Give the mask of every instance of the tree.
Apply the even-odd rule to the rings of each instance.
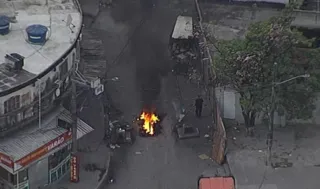
[[[271,86],[273,82],[282,81],[301,74],[310,73],[311,79],[300,79],[292,81],[290,83],[276,87],[276,109],[280,114],[285,112],[289,119],[296,118],[310,118],[312,111],[314,108],[313,103],[316,96],[315,91],[319,90],[319,62],[320,58],[319,49],[314,49],[310,48],[313,43],[314,39],[308,39],[299,32],[291,28],[291,23],[293,20],[291,7],[283,11],[282,16],[274,17],[268,20],[251,24],[244,39],[236,39],[229,41],[218,41],[216,45],[218,52],[214,57],[214,64],[217,75],[217,81],[220,85],[229,86],[236,90],[240,95],[240,103],[246,127],[249,129],[254,127],[256,116],[262,112],[267,113],[270,109]]]

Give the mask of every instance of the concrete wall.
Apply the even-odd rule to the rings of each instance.
[[[229,88],[224,88],[220,87],[215,89],[217,99],[220,107],[221,113],[223,118],[230,119],[234,120],[241,124],[245,123],[244,122],[244,119],[242,114],[242,110],[240,104],[240,95],[235,91]],[[278,116],[277,112],[275,112],[274,123],[275,125],[279,125],[284,126],[288,123],[303,123],[316,124],[320,124],[320,98],[319,98],[315,101],[316,108],[313,113],[313,117],[311,119],[307,120],[302,120],[298,119],[292,120],[286,120],[285,116]],[[256,117],[256,124],[262,124],[263,122],[263,115],[262,113]],[[229,107],[233,105],[229,101],[234,101],[235,102],[233,106],[234,107]],[[226,95],[226,93],[234,93],[234,95]],[[230,115],[234,115],[234,118],[231,118]],[[320,97],[320,93],[317,95]],[[235,111],[233,112],[227,112],[229,111]],[[234,99],[229,99],[231,98],[236,98]]]
[[[320,27],[320,12],[314,11],[296,10],[294,12],[295,19],[292,24],[293,26],[297,27],[301,27],[313,29],[319,29]]]

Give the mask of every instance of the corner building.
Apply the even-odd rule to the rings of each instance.
[[[0,2],[0,188],[11,189],[35,189],[56,182],[65,175],[69,176],[71,144],[71,114],[67,107],[62,106],[63,102],[70,94],[70,76],[73,66],[79,62],[80,56],[80,47],[82,20],[81,10],[77,0],[48,0],[44,1],[34,0],[13,0]],[[90,126],[78,118],[78,127],[77,138],[80,138],[93,130]]]

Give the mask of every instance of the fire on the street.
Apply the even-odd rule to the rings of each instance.
[[[156,125],[160,120],[158,116],[156,114],[152,113],[142,112],[139,119],[142,121],[141,126],[141,128],[140,128],[145,134],[150,136],[154,136],[156,132]]]

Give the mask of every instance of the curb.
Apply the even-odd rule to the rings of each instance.
[[[232,175],[229,164],[228,165],[227,159],[226,157],[226,162],[222,165],[224,169],[225,173],[225,176],[232,176]]]
[[[105,165],[106,165],[106,169],[104,174],[103,175],[101,179],[98,183],[96,187],[93,189],[100,189],[105,185],[103,185],[107,178],[108,178],[109,174],[109,169],[111,162],[111,160],[112,156],[110,151],[109,156],[108,161],[107,161]]]

